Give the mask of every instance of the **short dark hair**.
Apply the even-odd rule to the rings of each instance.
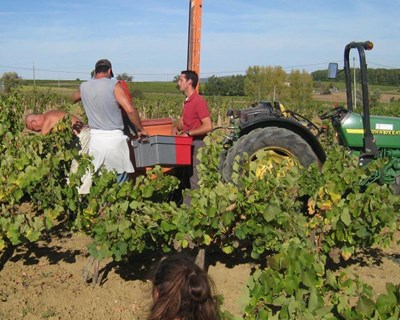
[[[110,61],[107,59],[102,59],[98,61],[97,60],[95,67],[95,72],[96,74],[99,73],[107,72],[109,69],[112,69],[112,65]],[[111,74],[112,78],[114,76],[112,70],[111,70]]]
[[[180,72],[182,73],[180,74],[184,74],[187,81],[188,80],[192,80],[192,87],[195,89],[198,83],[198,79],[199,81],[198,75],[195,71],[191,70],[185,70]]]

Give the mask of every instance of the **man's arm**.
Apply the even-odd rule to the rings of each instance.
[[[178,118],[174,124],[173,128],[172,126],[171,134],[174,135],[179,135],[179,132],[183,130],[183,123],[182,118]]]
[[[80,91],[79,89],[78,91],[74,92],[71,98],[72,102],[75,103],[81,100],[81,96]]]
[[[211,131],[212,131],[213,127],[211,117],[207,117],[200,120],[201,121],[201,125],[197,128],[190,130],[189,131],[190,136],[199,136],[204,135]],[[186,133],[185,131],[185,135],[189,135]]]
[[[49,134],[53,127],[54,127],[55,123],[53,123],[50,121],[44,121],[42,128],[40,132],[43,135]]]
[[[125,93],[121,84],[117,83],[115,86],[114,91],[114,95],[118,103],[125,111],[128,117],[131,122],[135,127],[137,131],[139,136],[142,135],[148,135],[148,134],[144,129],[141,120],[137,111],[129,101],[129,100]]]

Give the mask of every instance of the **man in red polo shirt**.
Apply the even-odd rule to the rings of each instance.
[[[196,87],[198,83],[198,76],[196,72],[190,70],[186,70],[181,72],[178,82],[179,90],[185,94],[186,98],[184,102],[182,114],[181,118],[177,120],[176,124],[172,130],[173,135],[193,136],[192,151],[192,166],[187,174],[187,178],[189,178],[189,183],[190,189],[198,188],[198,176],[196,167],[199,162],[197,155],[199,148],[204,145],[203,139],[213,128],[212,122],[207,103],[196,91]],[[183,202],[187,204],[191,201],[186,197]]]

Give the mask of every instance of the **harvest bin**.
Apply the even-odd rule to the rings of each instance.
[[[142,124],[146,131],[150,136],[155,135],[170,135],[173,127],[173,119],[169,117],[167,118],[145,119],[142,120]]]
[[[134,153],[137,167],[146,167],[158,165],[171,167],[172,166],[191,165],[191,151],[192,137],[171,136],[155,135],[141,140],[133,140],[131,143],[134,149]]]

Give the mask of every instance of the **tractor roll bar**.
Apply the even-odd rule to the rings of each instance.
[[[365,50],[371,50],[373,47],[373,43],[369,41],[363,42],[352,42],[346,45],[344,53],[344,64],[345,78],[347,94],[347,106],[348,110],[353,111],[352,96],[352,90],[350,70],[350,63],[349,56],[350,50],[354,48],[358,50],[360,61],[360,74],[362,90],[363,114],[363,128],[364,126],[363,150],[366,154],[377,155],[378,151],[371,131],[370,122],[369,94],[368,90],[367,67],[365,55]]]
[[[347,107],[351,112],[353,108],[352,97],[352,91],[351,78],[350,71],[351,73],[349,55],[351,49],[355,48],[358,50],[360,61],[360,72],[362,88],[363,97],[363,105],[369,105],[367,71],[367,67],[365,55],[365,50],[370,50],[374,47],[371,41],[367,41],[365,42],[352,42],[346,45],[344,53],[344,66],[345,76],[347,95]]]

